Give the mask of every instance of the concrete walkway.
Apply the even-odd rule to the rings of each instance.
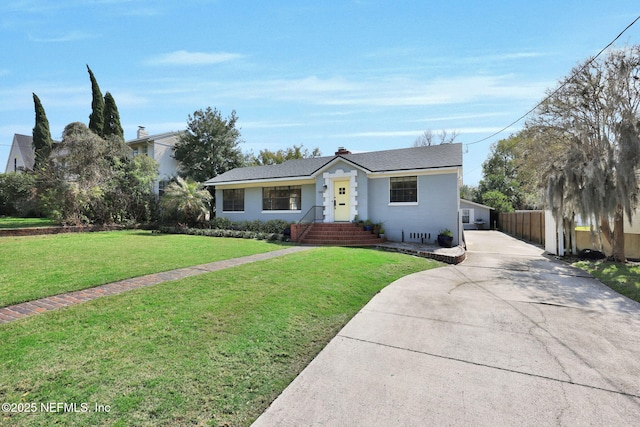
[[[416,426],[435,425],[458,426],[570,426],[581,425],[622,426],[639,425],[640,411],[640,304],[618,295],[587,274],[544,256],[541,249],[495,231],[472,231],[466,233],[468,247],[467,260],[461,264],[413,274],[394,282],[375,297],[353,318],[253,425],[258,426]]]
[[[22,318],[38,314],[52,310],[92,300],[100,297],[114,295],[134,289],[212,272],[244,264],[268,259],[314,248],[311,246],[297,246],[284,249],[215,262],[137,277],[82,290],[62,294],[0,308],[0,324],[10,322]]]

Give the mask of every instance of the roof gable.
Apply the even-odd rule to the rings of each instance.
[[[292,178],[312,178],[321,170],[333,164],[340,159],[368,172],[387,172],[409,170],[433,169],[462,166],[462,144],[444,144],[439,146],[419,147],[352,154],[342,154],[324,157],[290,160],[277,165],[258,166],[238,168],[226,172],[207,181],[204,185],[212,185],[246,181]]]
[[[464,203],[469,205],[472,206],[483,208],[490,210],[495,210],[495,209],[489,206],[475,202],[468,200],[464,199],[460,199],[460,203],[462,204]]]
[[[32,136],[18,134],[14,134],[12,144],[7,162],[6,172],[12,171],[12,159],[19,155],[26,169],[33,169],[34,165],[34,150],[32,142]]]
[[[17,140],[16,141],[24,160],[26,168],[32,168],[34,163],[34,158],[33,137],[31,136],[17,134],[13,137]]]

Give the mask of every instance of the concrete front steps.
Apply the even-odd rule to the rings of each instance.
[[[385,242],[386,240],[375,235],[370,231],[365,231],[360,227],[352,223],[313,223],[305,233],[300,243],[308,245],[322,245],[345,246],[374,246]]]

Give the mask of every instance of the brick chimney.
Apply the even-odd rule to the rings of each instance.
[[[149,135],[144,126],[138,126],[137,135],[137,139],[140,139],[148,137]]]
[[[348,154],[352,154],[352,153],[343,147],[339,147],[338,149],[339,150],[335,152],[335,155],[341,155]]]

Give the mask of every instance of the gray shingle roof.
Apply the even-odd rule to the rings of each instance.
[[[204,185],[211,185],[244,181],[286,178],[311,178],[321,169],[336,158],[342,158],[370,172],[388,172],[408,170],[433,169],[462,166],[462,144],[443,144],[434,146],[410,148],[351,154],[346,154],[307,159],[299,159],[287,161],[281,164],[264,166],[237,168],[224,173],[207,181]]]

